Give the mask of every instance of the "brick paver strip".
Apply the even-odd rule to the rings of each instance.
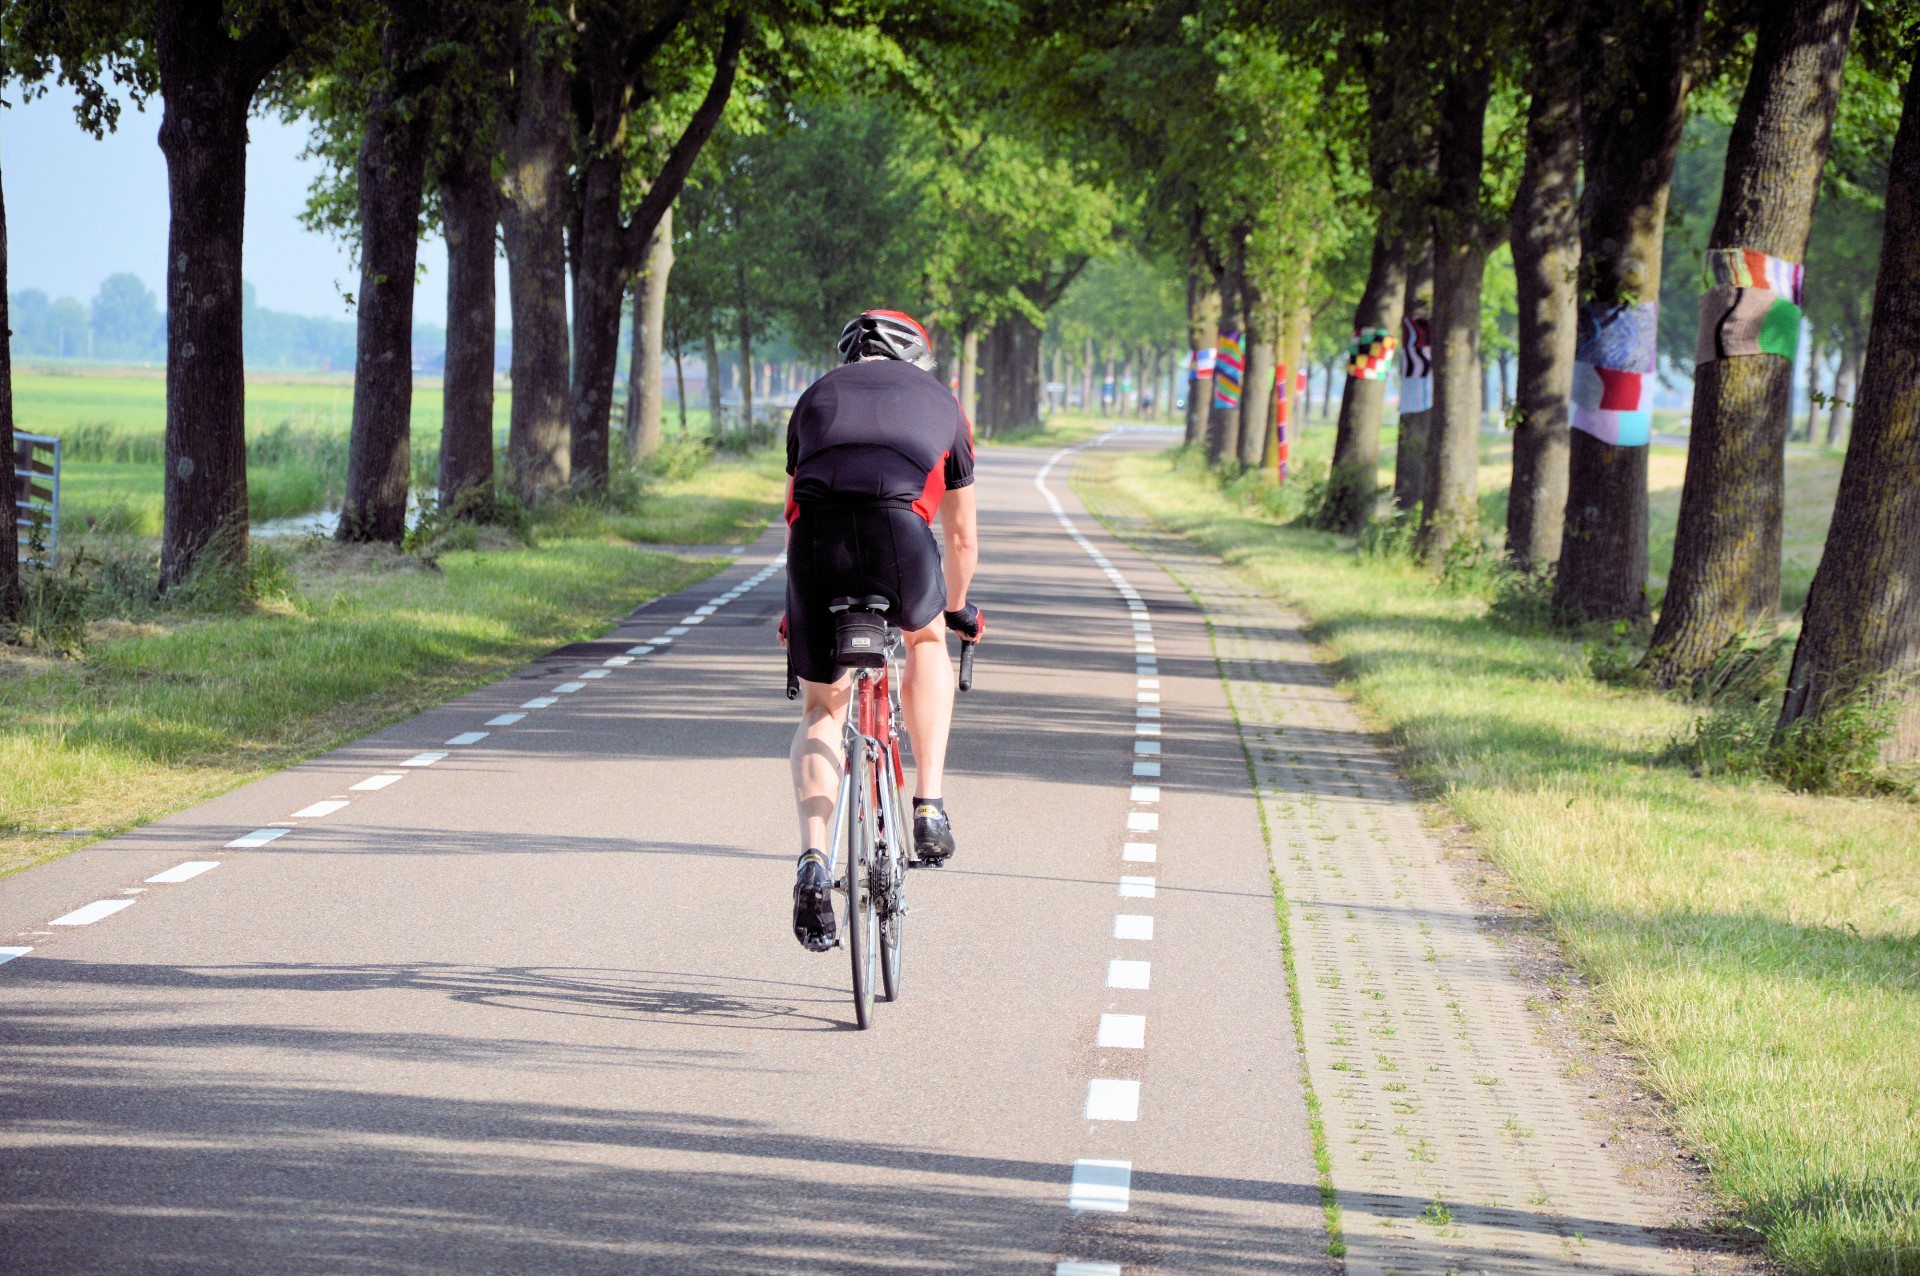
[[[1300,617],[1249,587],[1221,561],[1151,527],[1094,478],[1081,494],[1113,532],[1162,565],[1202,607],[1269,822],[1275,865],[1290,912],[1309,1077],[1320,1098],[1352,1276],[1598,1272],[1640,1274],[1689,1270],[1651,1229],[1661,1225],[1654,1204],[1623,1182],[1596,1123],[1526,1009],[1527,989],[1476,918],[1478,910],[1447,867],[1441,842],[1424,827],[1416,800],[1313,654]],[[1083,473],[1095,478],[1107,458],[1082,455]]]

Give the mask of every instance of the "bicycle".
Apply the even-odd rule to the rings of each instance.
[[[853,672],[853,687],[845,726],[843,773],[829,839],[829,875],[834,890],[847,896],[839,942],[850,950],[856,1023],[863,1030],[871,1025],[876,972],[885,1001],[898,1000],[905,917],[909,911],[904,890],[905,870],[914,864],[911,800],[904,776],[904,720],[898,696],[898,677],[904,650],[902,633],[886,618],[887,598],[837,598],[829,605],[836,618],[836,661]],[[962,640],[958,688],[971,690],[975,643]],[[800,690],[789,659],[787,698],[796,699]]]

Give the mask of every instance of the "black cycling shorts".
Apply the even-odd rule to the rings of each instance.
[[[809,682],[832,683],[844,672],[835,661],[836,619],[829,609],[835,598],[881,596],[889,600],[888,620],[907,632],[923,628],[944,612],[946,599],[940,553],[931,527],[909,506],[876,504],[808,505],[803,507],[790,526],[787,569],[788,642],[795,673]]]

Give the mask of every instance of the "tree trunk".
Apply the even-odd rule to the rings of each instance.
[[[342,542],[380,542],[398,545],[405,537],[407,500],[411,484],[412,328],[419,230],[428,143],[425,113],[408,100],[423,87],[418,61],[425,34],[409,19],[414,10],[396,5],[383,36],[383,79],[388,86],[375,94],[368,113],[357,169],[361,269],[357,306],[355,379],[345,496],[336,535]]]
[[[608,151],[585,160],[578,181],[577,233],[574,240],[572,307],[572,357],[569,390],[569,449],[573,486],[588,490],[604,490],[609,476],[612,393],[619,352],[620,314],[628,280],[622,231],[621,207],[625,162],[621,153]]]
[[[1638,379],[1650,375],[1659,287],[1666,208],[1707,0],[1675,0],[1671,5],[1638,4],[1609,28],[1622,52],[1615,80],[1590,84],[1584,91],[1583,126],[1586,132],[1581,239],[1581,292],[1567,509],[1554,597],[1554,610],[1565,622],[1637,620],[1646,616],[1648,512],[1646,435],[1650,424],[1638,390],[1629,388],[1610,401],[1631,404],[1631,408],[1583,409],[1579,402],[1589,386],[1596,405],[1604,379],[1581,354],[1635,363],[1635,368],[1614,368]],[[1599,59],[1594,66],[1615,68],[1612,59]]]
[[[1196,261],[1188,273],[1188,342],[1191,355],[1198,360],[1204,351],[1214,351],[1217,347],[1220,327],[1221,295],[1216,277],[1204,263]],[[1191,446],[1204,436],[1212,394],[1213,373],[1199,374],[1197,364],[1189,366],[1184,441]]]
[[[1273,412],[1277,352],[1280,335],[1272,309],[1250,284],[1247,288],[1247,358],[1239,426],[1236,432],[1237,447],[1233,455],[1241,465],[1251,468],[1260,465],[1269,442]]]
[[[1511,241],[1517,285],[1517,360],[1511,482],[1507,521],[1507,555],[1512,565],[1522,572],[1549,571],[1557,563],[1562,540],[1568,484],[1569,412],[1576,334],[1576,282],[1579,257],[1580,97],[1573,66],[1578,46],[1576,26],[1555,16],[1545,24],[1538,44],[1528,121],[1526,158],[1511,216]]]
[[[1835,378],[1832,402],[1826,432],[1826,446],[1831,449],[1840,447],[1849,429],[1859,370],[1859,346],[1850,344],[1843,349]]]
[[[1244,296],[1244,230],[1235,231],[1236,242],[1230,265],[1220,281],[1221,308],[1217,343],[1220,353],[1214,376],[1214,394],[1207,413],[1206,444],[1208,463],[1215,466],[1224,458],[1237,457],[1240,399],[1244,377],[1245,323]],[[1220,402],[1222,392],[1233,401],[1227,404]]]
[[[1790,318],[1794,344],[1800,333],[1799,290],[1791,268],[1775,279],[1748,277],[1745,256],[1737,268],[1715,250],[1764,254],[1790,264],[1804,261],[1858,0],[1781,0],[1762,9],[1752,71],[1731,136],[1719,211],[1708,256],[1728,277],[1702,301],[1703,336],[1695,380],[1695,401],[1671,576],[1644,667],[1658,686],[1691,685],[1744,630],[1775,625],[1779,608],[1784,480],[1784,446],[1791,418],[1794,353],[1732,353],[1721,350],[1729,323],[1720,316],[1737,298],[1763,292]],[[1785,292],[1769,292],[1769,282],[1788,285]]]
[[[969,422],[977,421],[978,414],[979,331],[976,326],[969,325],[963,332],[961,348],[960,387],[959,393],[962,409]]]
[[[18,467],[16,448],[11,373],[11,337],[8,292],[9,260],[4,190],[0,187],[0,466],[4,466],[5,482],[0,491],[5,507],[0,509],[0,624],[17,619],[21,602],[15,471]]]
[[[722,437],[724,416],[723,387],[716,331],[710,325],[705,334],[705,346],[704,353],[707,366],[707,380],[710,418],[709,425],[709,436],[716,440]]]
[[[1387,381],[1383,378],[1353,376],[1350,366],[1338,422],[1322,523],[1329,529],[1356,536],[1374,516],[1378,501],[1378,472],[1381,429]],[[1375,230],[1368,277],[1353,319],[1354,334],[1380,329],[1399,334],[1407,293],[1407,271],[1404,240],[1383,222]],[[1332,393],[1330,364],[1328,394]]]
[[[245,443],[242,264],[246,178],[247,114],[254,94],[265,75],[289,53],[292,43],[279,25],[263,19],[234,39],[222,6],[201,0],[161,0],[155,7],[155,48],[165,106],[158,139],[168,167],[169,199],[165,509],[161,564],[162,586],[178,585],[208,548],[232,564],[246,564],[248,504]]]
[[[754,382],[754,369],[751,325],[743,303],[739,313],[737,325],[741,374],[741,418],[743,437],[750,438],[753,420]],[[744,269],[739,273],[744,276]]]
[[[1082,397],[1082,411],[1092,412],[1095,410],[1093,397],[1094,373],[1096,359],[1093,338],[1087,337],[1084,342],[1084,353],[1081,365]]]
[[[662,359],[664,352],[664,319],[670,273],[674,260],[672,241],[672,214],[669,208],[649,241],[645,266],[633,286],[634,322],[629,374],[629,391],[626,429],[629,455],[635,462],[658,451],[663,438]]]
[[[677,412],[683,438],[688,428],[685,378],[681,345],[676,341],[672,348],[675,374]]]
[[[1038,426],[1040,422],[1039,410],[1043,380],[1041,361],[1043,331],[1023,315],[1016,315],[1009,321],[1013,359],[1010,389],[1013,396],[1012,426],[1018,428]]]
[[[441,200],[448,259],[447,311],[448,315],[439,470],[439,498],[442,510],[457,511],[477,498],[464,495],[473,491],[482,502],[491,496],[494,474],[493,406],[496,329],[495,267],[499,196],[491,169],[491,153],[478,147],[469,149],[441,183]]]
[[[1438,566],[1456,542],[1472,542],[1479,537],[1477,477],[1485,379],[1480,347],[1481,297],[1488,248],[1480,208],[1484,145],[1484,120],[1491,87],[1486,75],[1455,73],[1441,87],[1436,126],[1439,159],[1433,314],[1434,414],[1430,427],[1419,543],[1427,562]]]
[[[1397,431],[1393,500],[1396,511],[1409,512],[1420,506],[1425,494],[1429,427],[1433,414],[1431,407],[1406,411],[1406,382],[1402,382],[1403,396]],[[1411,344],[1416,331],[1431,332],[1434,280],[1434,257],[1430,234],[1422,234],[1421,256],[1409,259],[1403,308],[1403,343]],[[1350,395],[1355,389],[1350,379],[1344,390]],[[1427,392],[1431,395],[1431,380]]]
[[[501,221],[507,250],[512,331],[511,373],[512,391],[508,452],[509,475],[516,495],[525,503],[544,498],[567,484],[571,474],[566,171],[570,155],[569,79],[565,54],[541,32],[528,35],[518,55],[517,79],[504,138],[506,160]]]
[[[1920,76],[1908,82],[1904,111],[1890,160],[1880,269],[1853,427],[1825,548],[1812,587],[1780,720],[1783,729],[1804,718],[1819,718],[1858,692],[1900,695],[1908,708],[1890,755],[1910,759],[1920,750],[1920,714],[1916,713],[1914,674],[1920,670],[1920,363],[1913,355],[1920,347]]]

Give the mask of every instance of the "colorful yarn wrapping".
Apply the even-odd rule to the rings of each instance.
[[[1214,375],[1217,351],[1213,348],[1206,348],[1192,352],[1191,363],[1192,378],[1196,380]]]
[[[1384,380],[1388,374],[1399,341],[1387,328],[1355,329],[1348,350],[1348,370],[1350,378],[1368,380]]]
[[[1277,479],[1283,483],[1288,478],[1290,454],[1289,422],[1290,412],[1288,389],[1287,366],[1281,363],[1275,370],[1275,453]]]
[[[1400,370],[1402,378],[1399,411],[1402,416],[1430,410],[1433,404],[1433,390],[1430,322],[1426,318],[1403,318],[1404,341],[1401,348]]]
[[[1215,392],[1213,404],[1216,408],[1230,409],[1237,408],[1241,401],[1244,366],[1240,332],[1222,332],[1220,336],[1215,372]]]
[[[1706,262],[1707,288],[1702,297],[1695,358],[1696,366],[1735,356],[1773,354],[1791,361],[1796,357],[1802,323],[1803,266],[1751,250],[1709,250]]]
[[[1613,446],[1644,446],[1651,441],[1651,415],[1645,379],[1655,371],[1658,302],[1646,302],[1631,306],[1589,300],[1580,311],[1572,394],[1571,426]]]

